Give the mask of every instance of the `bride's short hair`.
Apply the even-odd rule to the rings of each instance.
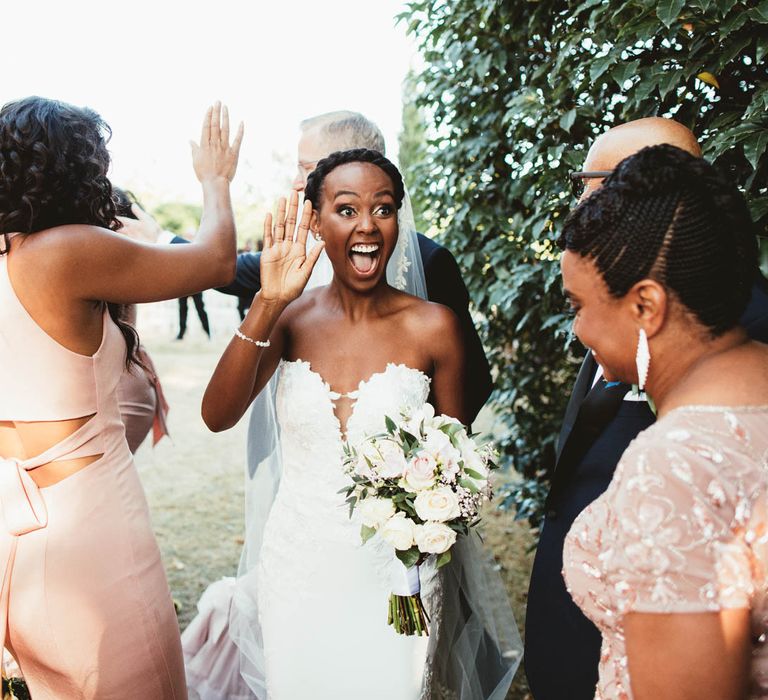
[[[401,174],[395,165],[378,151],[362,148],[343,151],[337,151],[322,159],[318,162],[316,168],[309,174],[304,191],[305,199],[309,200],[315,210],[319,209],[321,201],[322,186],[326,176],[337,167],[348,163],[361,162],[370,163],[380,168],[390,177],[394,189],[393,193],[397,208],[401,206],[404,196],[404,186]]]

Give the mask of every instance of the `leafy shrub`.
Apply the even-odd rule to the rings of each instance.
[[[425,158],[403,163],[416,200],[429,203],[428,220],[462,265],[497,379],[494,401],[503,424],[501,445],[506,459],[523,477],[511,485],[505,502],[537,525],[546,480],[553,464],[555,440],[582,349],[571,348],[554,243],[558,223],[573,204],[567,180],[568,171],[578,170],[593,137],[614,125],[648,115],[671,116],[692,128],[704,147],[704,156],[730,171],[746,193],[754,217],[764,234],[768,225],[768,0],[756,3],[731,0],[662,0],[583,0],[413,0],[401,17],[418,43],[425,64],[408,85],[406,97],[425,117],[429,135]]]

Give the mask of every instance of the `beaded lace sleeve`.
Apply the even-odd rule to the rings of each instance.
[[[733,435],[704,431],[677,421],[662,436],[655,432],[637,440],[625,454],[613,483],[606,531],[613,533],[606,548],[600,555],[605,582],[615,598],[615,607],[620,612],[702,612],[730,608],[750,607],[752,598],[765,575],[766,519],[766,470],[739,447],[738,425]]]

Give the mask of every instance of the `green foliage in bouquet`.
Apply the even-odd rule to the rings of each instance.
[[[354,511],[360,510],[362,544],[377,534],[392,548],[395,580],[389,601],[388,622],[399,635],[428,635],[428,617],[420,596],[419,567],[432,554],[438,568],[451,562],[451,549],[459,536],[466,536],[478,521],[480,508],[492,495],[490,472],[496,468],[495,451],[491,445],[478,444],[459,421],[446,415],[435,416],[434,406],[427,403],[419,409],[402,411],[399,421],[384,415],[384,430],[344,444],[344,469],[351,483],[339,492],[345,494],[351,517]]]
[[[406,100],[424,118],[419,126],[411,108],[405,128],[427,130],[430,138],[421,150],[411,140],[402,163],[414,201],[426,203],[431,231],[455,254],[464,274],[497,381],[493,401],[503,425],[498,434],[505,465],[512,465],[522,476],[509,487],[505,502],[537,525],[554,457],[556,438],[582,349],[572,347],[558,269],[559,252],[554,244],[561,221],[574,204],[567,173],[579,169],[592,139],[613,125],[649,115],[671,116],[690,127],[701,141],[705,156],[730,172],[746,194],[752,214],[764,235],[768,224],[768,0],[666,0],[657,3],[644,0],[414,0],[400,17],[418,43],[424,62],[408,84]]]

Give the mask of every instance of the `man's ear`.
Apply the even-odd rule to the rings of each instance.
[[[632,313],[637,321],[638,325],[643,327],[649,338],[659,332],[666,320],[669,308],[669,300],[667,292],[663,286],[654,280],[644,279],[636,283],[629,291],[626,298],[631,305]]]

